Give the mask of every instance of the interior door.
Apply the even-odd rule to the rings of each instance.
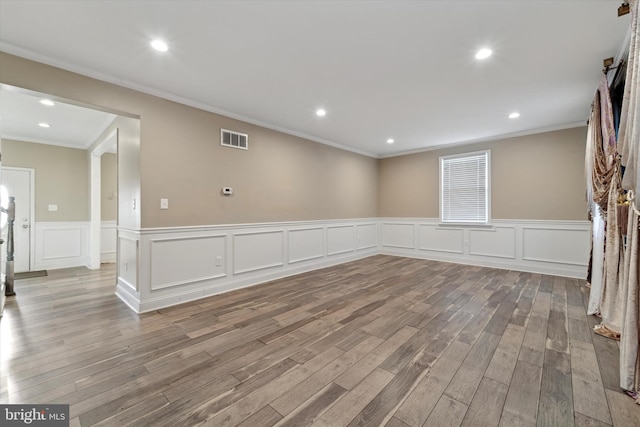
[[[33,171],[30,169],[2,167],[2,186],[1,190],[4,195],[15,197],[16,209],[16,216],[14,226],[14,266],[15,272],[23,272],[30,271],[32,221],[31,203],[31,191],[32,187]],[[6,260],[7,238],[8,227],[7,226],[6,214],[2,214],[2,238],[5,242],[2,246],[2,262],[4,266]],[[4,208],[8,205],[8,197],[2,197],[2,202]]]

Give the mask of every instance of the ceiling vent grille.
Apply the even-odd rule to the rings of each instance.
[[[224,129],[221,129],[221,145],[224,146],[241,149],[248,150],[248,135]]]

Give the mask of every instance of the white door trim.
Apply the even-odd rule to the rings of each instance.
[[[2,171],[9,170],[29,172],[30,186],[30,197],[29,206],[30,210],[29,223],[30,234],[29,243],[30,247],[29,256],[29,270],[33,269],[35,265],[35,230],[34,226],[35,222],[35,184],[36,172],[34,168],[13,167],[9,166],[2,166]],[[9,244],[6,241],[4,245]]]

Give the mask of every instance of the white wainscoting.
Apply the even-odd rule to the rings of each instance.
[[[236,275],[255,271],[283,266],[285,257],[284,250],[284,236],[285,230],[281,229],[269,230],[259,230],[248,232],[233,233],[233,274]]]
[[[490,229],[468,229],[469,255],[497,258],[516,259],[516,226],[495,226]]]
[[[116,295],[120,298],[135,311],[139,312],[139,303],[141,298],[140,285],[140,276],[141,260],[139,248],[140,242],[140,237],[139,232],[123,229],[119,229],[117,239],[117,284]],[[150,279],[147,286],[150,286]]]
[[[137,312],[145,312],[324,267],[378,254],[386,254],[581,278],[585,277],[589,252],[589,223],[581,221],[549,221],[495,220],[490,227],[441,226],[436,219],[375,218],[370,219],[313,221],[279,223],[163,228],[136,230],[119,229],[118,234],[118,296]]]
[[[374,223],[358,224],[356,227],[357,245],[357,249],[360,250],[369,248],[373,248],[378,246],[378,225],[375,221]]]
[[[89,229],[89,222],[35,222],[35,241],[34,246],[35,256],[33,270],[41,270],[83,266],[87,265]]]
[[[438,219],[389,219],[380,219],[380,253],[515,270],[581,278],[586,276],[590,246],[590,223],[586,221],[560,221],[494,220],[491,226],[485,227],[439,225]]]
[[[385,247],[412,249],[416,247],[415,238],[415,224],[409,222],[399,221],[397,222],[382,222],[381,227],[381,238],[382,246]]]
[[[119,263],[117,295],[137,312],[144,312],[316,269],[378,254],[378,223],[376,219],[354,220],[341,220],[167,228],[138,230],[119,229]]]
[[[156,290],[201,281],[219,278],[226,276],[225,268],[222,263],[226,250],[227,235],[216,235],[212,236],[182,237],[155,239],[150,241],[150,252],[151,262],[155,267],[152,271],[151,278],[151,289]]]
[[[323,257],[325,252],[324,247],[324,236],[325,232],[323,227],[314,227],[308,228],[290,229],[288,233],[288,260],[289,264],[313,260]]]
[[[582,278],[586,273],[589,251],[589,223],[581,221],[519,221],[495,220],[491,227],[460,227],[439,225],[437,219],[383,219],[320,221],[135,230],[117,230],[116,222],[102,222],[101,249],[103,262],[114,262],[118,252],[118,296],[137,312],[147,311],[319,268],[381,253]],[[35,269],[53,269],[87,265],[89,222],[41,222],[35,225]]]
[[[89,233],[90,223],[83,221],[73,221],[69,222],[35,222],[34,254],[32,270],[40,270],[87,266],[89,255]],[[115,221],[103,221],[101,227],[101,262],[116,262],[117,226]]]
[[[570,227],[543,228],[538,226],[527,226],[522,228],[523,236],[522,246],[523,260],[541,262],[560,262],[570,265],[585,265],[584,252],[584,248],[590,249],[590,239],[589,235]],[[554,242],[550,246],[549,242]]]
[[[116,221],[102,221],[101,226],[101,236],[100,240],[101,254],[101,263],[112,263],[116,262],[117,236],[117,225]]]
[[[355,225],[338,225],[327,227],[327,255],[331,256],[343,254],[355,251],[356,249],[355,234]]]
[[[464,234],[462,229],[441,228],[436,224],[418,224],[418,233],[419,239],[418,248],[422,250],[438,252],[444,252],[462,254],[464,253],[463,247],[464,243],[463,240]],[[405,225],[409,227],[414,225]]]

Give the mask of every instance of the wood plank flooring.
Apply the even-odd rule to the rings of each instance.
[[[588,293],[581,280],[388,256],[376,256],[137,316],[115,297],[115,273],[113,264],[95,272],[80,268],[52,271],[48,277],[16,281],[17,297],[9,299],[0,326],[0,403],[69,403],[72,426],[302,426],[325,427],[352,426],[640,426],[640,408],[617,387],[618,343],[593,334],[594,319],[585,310]]]

